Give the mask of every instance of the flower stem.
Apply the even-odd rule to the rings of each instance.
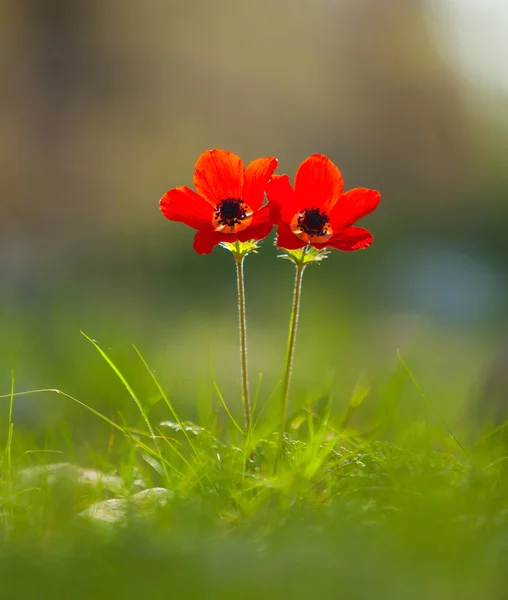
[[[296,273],[294,287],[293,301],[291,314],[285,364],[285,370],[282,393],[281,418],[279,444],[279,455],[281,455],[286,425],[287,413],[287,408],[295,347],[300,305],[303,273],[306,265],[303,260],[295,263]]]
[[[246,435],[249,435],[251,427],[251,410],[249,396],[248,373],[247,348],[247,330],[246,326],[245,295],[243,265],[245,254],[239,253],[234,253],[237,276],[238,302],[240,345],[241,374],[242,388],[242,396],[244,411]]]

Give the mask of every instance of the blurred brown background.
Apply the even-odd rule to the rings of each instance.
[[[0,297],[2,342],[0,380],[7,392],[13,367],[20,388],[60,386],[84,399],[115,402],[118,391],[78,333],[81,328],[113,348],[130,371],[129,344],[136,341],[178,399],[192,405],[194,395],[210,384],[209,362],[235,402],[237,367],[234,279],[230,258],[219,248],[209,257],[197,257],[191,248],[192,233],[182,225],[168,223],[158,212],[158,198],[170,187],[191,184],[194,161],[204,149],[224,146],[247,160],[277,154],[281,171],[293,175],[298,164],[312,152],[326,153],[342,170],[347,188],[366,186],[382,191],[381,207],[364,222],[377,237],[371,250],[353,255],[335,253],[321,268],[309,272],[305,288],[297,378],[303,389],[320,389],[331,372],[339,401],[347,398],[364,369],[380,388],[396,364],[395,349],[407,350],[431,391],[460,405],[502,343],[507,311],[508,87],[507,57],[508,13],[504,1],[344,0],[213,1],[3,0],[0,9]],[[248,265],[252,379],[262,370],[269,391],[280,374],[291,291],[291,266],[276,260],[269,241]],[[46,404],[42,413],[28,403],[27,415],[48,415]]]

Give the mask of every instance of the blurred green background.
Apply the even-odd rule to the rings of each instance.
[[[368,251],[349,254],[334,252],[323,265],[306,272],[292,401],[298,404],[301,393],[316,399],[330,386],[338,406],[344,405],[359,381],[372,387],[368,401],[375,402],[397,366],[397,349],[404,354],[426,392],[445,417],[458,422],[466,404],[487,388],[494,404],[502,403],[508,274],[507,210],[508,186],[508,10],[503,0],[309,0],[240,2],[236,0],[148,1],[3,0],[0,9],[0,320],[0,391],[7,394],[14,368],[17,391],[56,386],[112,416],[119,410],[127,420],[137,419],[135,408],[110,370],[80,334],[81,329],[102,343],[146,400],[157,395],[130,345],[136,343],[185,418],[197,418],[197,399],[213,397],[212,378],[216,378],[228,402],[240,410],[235,277],[231,255],[218,247],[209,257],[194,254],[191,230],[163,219],[157,202],[166,189],[192,183],[193,164],[204,149],[220,147],[236,152],[247,162],[260,156],[277,155],[281,171],[293,177],[298,164],[311,153],[325,153],[342,169],[347,188],[363,186],[381,190],[381,207],[363,222],[375,235],[375,243]],[[246,264],[251,385],[262,372],[260,403],[266,400],[281,375],[293,281],[292,265],[277,259],[271,236]],[[30,432],[38,443],[61,450],[69,429],[76,441],[93,446],[96,436],[107,436],[107,428],[67,400],[40,395],[15,401],[16,432]],[[401,400],[421,417],[421,408],[409,382]]]

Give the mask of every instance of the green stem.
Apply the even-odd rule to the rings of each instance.
[[[246,324],[245,297],[243,265],[245,254],[234,253],[237,276],[238,302],[240,345],[241,374],[242,388],[242,397],[244,410],[246,434],[249,435],[251,427],[251,412],[249,396],[248,373],[247,348],[247,331]]]
[[[285,364],[285,370],[282,393],[281,420],[279,444],[279,455],[282,449],[287,417],[287,408],[292,370],[295,347],[300,305],[303,273],[306,266],[302,258],[302,262],[295,262],[296,270],[293,299],[289,330]]]

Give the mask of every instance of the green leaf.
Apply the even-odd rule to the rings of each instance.
[[[219,245],[233,253],[237,257],[242,257],[248,254],[252,253],[256,253],[259,248],[260,241],[256,240],[249,240],[245,242],[236,241],[232,243],[226,242],[221,242]]]
[[[296,265],[305,265],[313,263],[319,263],[327,257],[330,252],[328,249],[318,249],[311,246],[307,246],[297,250],[288,250],[284,249],[285,254],[280,254],[279,257],[285,259],[292,261]]]

